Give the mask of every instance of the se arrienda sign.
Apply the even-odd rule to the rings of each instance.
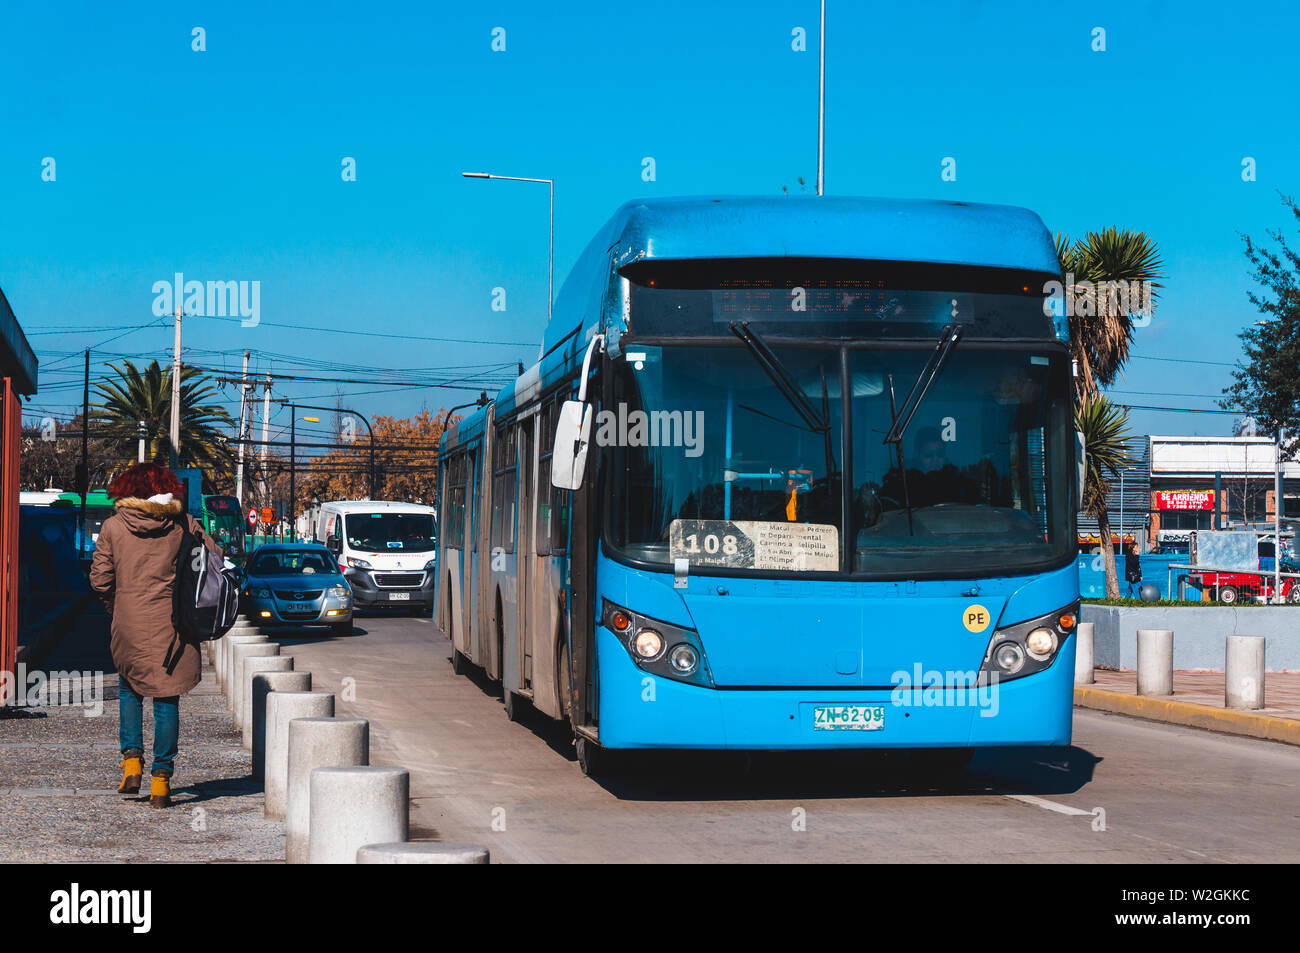
[[[1214,490],[1205,490],[1203,491],[1156,491],[1156,510],[1182,510],[1205,511],[1214,510]]]

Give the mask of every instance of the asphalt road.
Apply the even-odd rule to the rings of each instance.
[[[645,757],[632,773],[599,782],[581,776],[567,732],[532,711],[521,723],[508,722],[498,693],[486,681],[452,675],[449,642],[427,618],[366,617],[352,639],[286,635],[280,641],[314,677],[314,686],[338,693],[338,712],[371,720],[371,763],[402,765],[412,772],[412,836],[487,845],[495,862],[892,862],[1251,863],[1300,861],[1300,748],[1076,709],[1073,746],[1064,750],[1002,749],[979,752],[964,776],[939,782],[900,758],[866,754],[657,754]]]

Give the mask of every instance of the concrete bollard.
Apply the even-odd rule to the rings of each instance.
[[[294,670],[294,658],[284,655],[246,657],[242,664],[242,683],[239,695],[239,704],[238,721],[241,728],[243,749],[249,753],[252,749],[252,697],[251,684],[253,677],[260,672],[290,672]]]
[[[218,654],[218,662],[217,666],[219,683],[228,697],[230,693],[229,676],[229,666],[232,649],[236,644],[251,643],[259,643],[268,641],[266,636],[258,634],[233,634],[229,633],[221,640],[221,644]]]
[[[311,774],[314,769],[325,767],[364,766],[369,764],[368,721],[360,718],[298,718],[290,721],[285,824],[286,832],[286,862],[292,864],[307,863],[310,813]]]
[[[1226,637],[1225,660],[1225,704],[1227,708],[1256,710],[1264,708],[1265,670],[1265,639],[1261,636],[1234,635]]]
[[[274,691],[267,695],[266,704],[265,754],[264,771],[264,816],[269,819],[284,820],[286,807],[289,723],[294,718],[333,717],[335,696],[330,692],[310,690],[306,691]]]
[[[397,843],[365,845],[357,851],[356,864],[490,864],[489,849],[478,845],[454,844],[435,842],[402,842]]]
[[[1136,633],[1137,641],[1137,695],[1173,695],[1173,630],[1138,629]]]
[[[264,780],[265,772],[268,724],[267,713],[267,698],[273,692],[306,692],[311,690],[312,676],[310,672],[289,671],[285,672],[263,672],[255,673],[251,681],[252,711],[251,751],[252,755],[252,775],[255,780]]]
[[[239,726],[239,705],[243,683],[242,666],[244,659],[251,656],[278,656],[280,652],[280,645],[265,640],[261,642],[239,643],[232,647],[228,668],[228,680],[227,707],[237,727]]]
[[[405,769],[393,767],[358,766],[354,767],[322,767],[311,770],[310,783],[308,863],[353,864],[362,846],[407,840],[409,830],[409,773]]]
[[[1095,683],[1094,641],[1095,631],[1095,623],[1079,622],[1076,631],[1076,654],[1074,680],[1074,685],[1086,685]]]

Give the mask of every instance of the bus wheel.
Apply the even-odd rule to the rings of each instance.
[[[576,751],[579,768],[585,777],[598,777],[609,774],[612,766],[612,757],[610,752],[584,736],[579,735],[576,740]]]
[[[569,650],[567,640],[561,639],[557,659],[556,684],[560,711],[562,719],[567,723],[572,721],[570,715],[571,687]]]
[[[468,671],[468,660],[457,650],[453,649],[452,664],[452,669],[454,674],[460,676],[466,675]]]
[[[1229,605],[1234,604],[1239,601],[1240,595],[1239,590],[1233,586],[1221,586],[1218,590],[1218,601]]]

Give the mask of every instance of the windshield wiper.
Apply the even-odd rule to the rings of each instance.
[[[729,322],[729,330],[747,346],[760,366],[812,431],[817,432],[829,432],[830,426],[827,417],[817,411],[803,393],[787,368],[755,332],[750,329],[748,321],[736,322]]]
[[[929,389],[941,371],[961,335],[961,325],[949,324],[943,328],[939,340],[902,404],[893,415],[891,426],[883,442],[900,444],[903,437],[912,419]]]

